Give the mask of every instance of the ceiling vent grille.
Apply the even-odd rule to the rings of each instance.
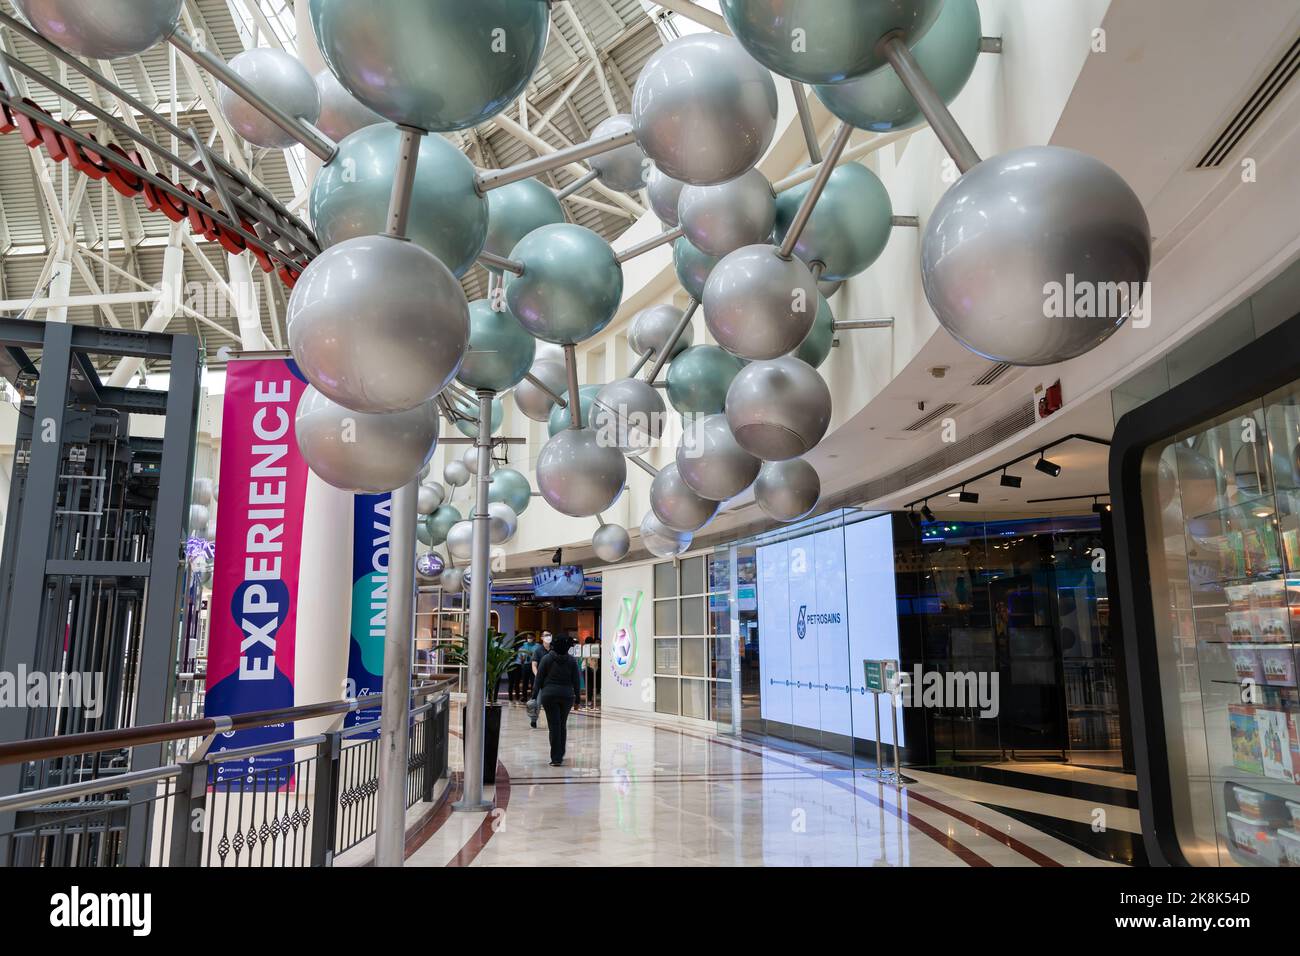
[[[926,427],[958,407],[956,403],[943,403],[905,427],[904,431],[914,432],[922,430]]]
[[[973,386],[986,386],[994,383],[1013,367],[1010,363],[1001,362],[993,365],[989,368],[972,383]]]
[[[1239,144],[1267,109],[1279,96],[1300,69],[1300,38],[1298,38],[1269,73],[1215,140],[1207,152],[1195,167],[1199,169],[1219,168]]]

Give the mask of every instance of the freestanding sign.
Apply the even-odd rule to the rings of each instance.
[[[351,614],[347,696],[351,699],[382,692],[383,664],[388,590],[391,529],[391,494],[354,496],[355,508]],[[355,736],[359,738],[378,737],[379,710],[348,713],[344,726],[374,722],[375,729]]]
[[[295,647],[303,516],[308,468],[298,449],[293,426],[297,405],[307,384],[290,358],[231,360],[227,367],[220,466],[221,518],[217,530],[204,713],[213,717],[294,706]],[[292,764],[292,751],[285,750],[214,764],[211,780],[220,787],[242,779],[245,786],[283,787],[292,781],[272,775],[253,776],[253,771]],[[291,723],[231,733],[220,740],[216,752],[293,739]]]

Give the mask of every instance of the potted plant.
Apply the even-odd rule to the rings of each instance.
[[[498,701],[499,686],[502,678],[517,659],[521,638],[512,638],[502,632],[489,629],[488,634],[485,672],[486,682],[486,697],[483,774],[484,785],[494,783],[499,744],[502,708]],[[450,661],[468,667],[469,661],[466,641],[462,639],[449,652]],[[465,709],[462,713],[462,734],[464,731]]]

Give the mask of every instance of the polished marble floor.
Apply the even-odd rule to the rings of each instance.
[[[434,810],[408,842],[408,865],[419,866],[656,866],[763,865],[800,866],[1111,866],[1082,848],[959,793],[944,775],[930,774],[902,788],[771,745],[635,715],[576,712],[570,719],[567,757],[562,767],[550,767],[544,716],[533,731],[520,705],[505,705],[496,787],[487,789],[496,804],[490,813],[453,813],[445,804]]]

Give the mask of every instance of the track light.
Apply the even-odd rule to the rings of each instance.
[[[1010,488],[1020,488],[1022,483],[1022,477],[1008,474],[1004,469],[1000,478],[1000,486]]]
[[[551,562],[556,565],[562,564],[562,548],[557,548],[552,557]]]
[[[922,506],[921,513],[925,520],[933,523],[936,519],[934,514],[928,505],[928,499]]]
[[[979,493],[967,491],[964,486],[963,486],[959,493],[958,498],[960,502],[974,504],[979,502]]]
[[[909,508],[907,515],[909,521],[913,527],[919,529],[922,523],[922,517],[913,508]]]
[[[1040,454],[1040,458],[1035,464],[1035,469],[1052,477],[1058,477],[1062,469],[1060,465],[1047,459]]]
[[[1095,497],[1094,499],[1092,509],[1094,513],[1101,514],[1110,512],[1111,508],[1111,503],[1099,503]]]

